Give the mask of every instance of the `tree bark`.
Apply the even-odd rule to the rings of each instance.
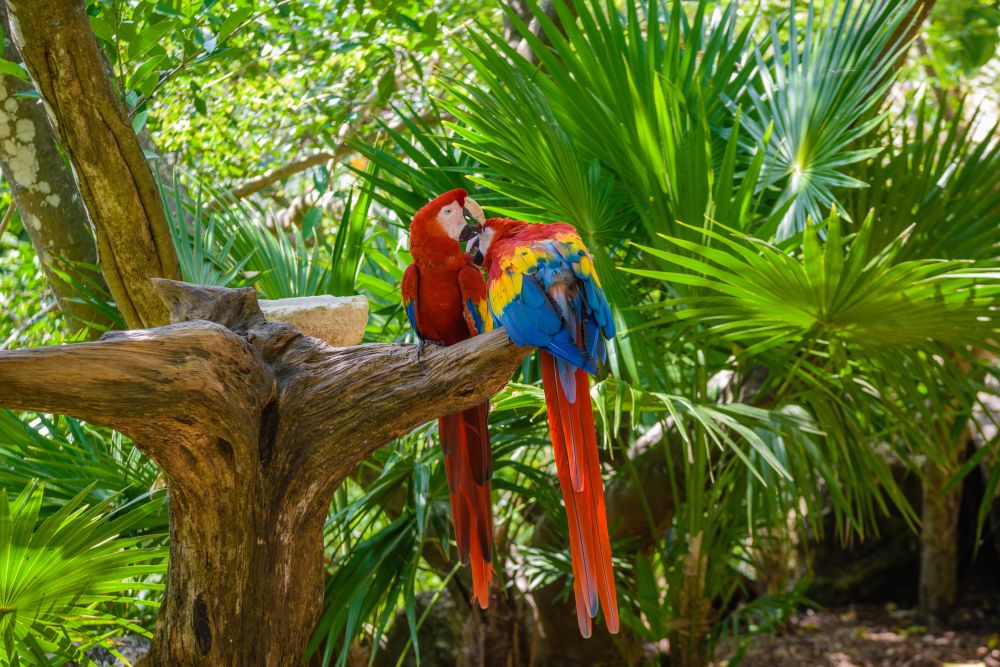
[[[920,540],[919,610],[922,618],[930,627],[937,627],[947,622],[957,597],[958,549],[958,529],[962,490],[962,483],[957,484],[949,491],[945,492],[945,486],[960,468],[959,453],[963,448],[955,445],[949,453],[955,455],[947,467],[940,466],[931,461],[926,464],[922,481],[923,493]]]
[[[321,608],[323,591],[323,522],[334,490],[361,461],[386,442],[435,417],[478,404],[501,388],[530,349],[515,347],[501,329],[447,348],[428,349],[418,358],[416,346],[374,345],[333,348],[284,324],[264,322],[252,288],[233,290],[158,280],[154,282],[175,324],[150,330],[114,332],[93,343],[0,352],[0,407],[67,414],[116,429],[131,437],[168,475],[170,487],[170,561],[166,592],[148,665],[299,665]]]
[[[88,322],[104,329],[109,323],[103,315],[84,302],[73,299],[78,296],[74,289],[56,273],[57,269],[80,277],[90,283],[106,289],[102,275],[78,264],[97,264],[97,251],[86,210],[81,199],[71,170],[65,163],[42,105],[36,100],[20,98],[16,94],[35,90],[31,84],[12,76],[0,75],[0,163],[0,167],[7,182],[29,238],[38,256],[49,286],[71,329],[76,332]],[[0,1],[0,27],[4,31],[3,57],[10,62],[20,62],[20,57],[11,39],[6,6]]]
[[[541,23],[535,16],[530,4],[524,0],[510,0],[507,5],[517,18],[527,26],[531,33],[541,41],[546,47],[550,45],[550,39],[543,29]],[[516,49],[519,54],[533,64],[537,64],[539,60],[538,56],[533,52],[529,42],[509,16],[504,16],[504,39],[508,44]],[[556,6],[556,2],[563,2],[567,10],[572,14],[576,15],[576,9],[574,4],[565,0],[542,0],[537,3],[540,10],[547,18],[559,27],[560,31],[564,31]]]
[[[153,277],[180,278],[180,271],[157,186],[119,96],[113,90],[82,1],[76,0],[7,0],[14,41],[36,85],[52,123],[74,167],[79,189],[94,226],[101,267],[111,292],[127,324],[133,328],[163,325],[169,318],[150,281]]]
[[[915,0],[907,15],[894,32],[883,54],[887,55],[899,45],[906,45],[899,51],[892,69],[892,74],[901,69],[907,59],[910,46],[919,35],[924,24],[938,0]]]

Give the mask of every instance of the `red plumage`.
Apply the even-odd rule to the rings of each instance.
[[[574,588],[579,626],[582,636],[589,637],[593,633],[591,620],[596,614],[598,602],[605,612],[608,629],[615,634],[618,630],[617,600],[605,507],[603,483],[599,467],[595,428],[589,394],[588,374],[579,368],[575,371],[578,399],[575,403],[569,403],[561,386],[555,358],[546,352],[540,352],[547,413],[556,461],[557,472],[567,514],[574,579]],[[574,488],[572,468],[575,464],[581,468],[579,488]],[[583,445],[577,447],[577,462],[570,453],[570,444],[574,439]]]
[[[451,345],[480,333],[476,323],[484,325],[481,308],[486,300],[486,285],[481,273],[463,253],[459,242],[450,236],[438,219],[439,213],[449,205],[463,206],[468,193],[463,190],[453,190],[437,197],[417,212],[410,226],[410,249],[414,262],[405,272],[402,286],[403,300],[412,324],[422,340]],[[444,455],[457,548],[461,562],[472,566],[473,598],[483,609],[488,606],[492,567],[491,455],[488,428],[488,402],[464,411],[439,418],[439,431]]]

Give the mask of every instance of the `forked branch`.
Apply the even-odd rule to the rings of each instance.
[[[176,481],[204,473],[204,466],[222,465],[249,473],[261,466],[284,478],[290,491],[320,499],[376,448],[426,421],[481,403],[501,389],[530,349],[516,347],[501,329],[448,348],[431,347],[418,356],[415,345],[381,344],[334,348],[281,323],[265,322],[253,291],[200,286],[165,280],[154,280],[155,289],[165,303],[174,324],[153,329],[110,333],[97,342],[0,352],[0,407],[66,414],[118,429],[134,438]],[[177,456],[179,439],[190,452]]]

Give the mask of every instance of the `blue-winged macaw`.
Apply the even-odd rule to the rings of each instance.
[[[483,220],[482,208],[459,188],[439,196],[415,213],[410,228],[410,246],[413,262],[405,271],[401,286],[403,302],[409,321],[422,342],[450,345],[493,329],[486,301],[486,286],[481,272],[463,252],[460,246]],[[487,403],[439,419],[439,429],[450,493],[450,499],[458,553],[462,564],[472,564],[473,598],[483,608],[488,607],[492,565],[493,542],[490,481],[492,470],[490,443],[487,425],[489,407]]]
[[[515,344],[539,348],[549,427],[555,453],[556,465],[568,520],[577,614],[581,635],[589,638],[600,603],[609,631],[615,634],[619,628],[616,592],[593,414],[590,398],[588,373],[595,374],[606,356],[606,340],[616,335],[611,311],[595,271],[593,259],[574,227],[566,223],[538,224],[495,218],[486,220],[477,238],[471,239],[466,253],[487,268],[489,310]]]

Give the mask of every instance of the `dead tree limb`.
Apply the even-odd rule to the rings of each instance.
[[[121,430],[162,467],[169,480],[170,528],[170,570],[149,665],[298,665],[321,608],[323,585],[323,525],[332,493],[356,465],[392,438],[438,416],[478,404],[501,388],[530,349],[514,346],[501,329],[447,348],[427,349],[419,359],[415,346],[384,344],[334,348],[285,324],[265,322],[252,289],[234,290],[155,280],[173,324],[153,329],[110,333],[97,342],[0,352],[0,407],[64,413]]]

